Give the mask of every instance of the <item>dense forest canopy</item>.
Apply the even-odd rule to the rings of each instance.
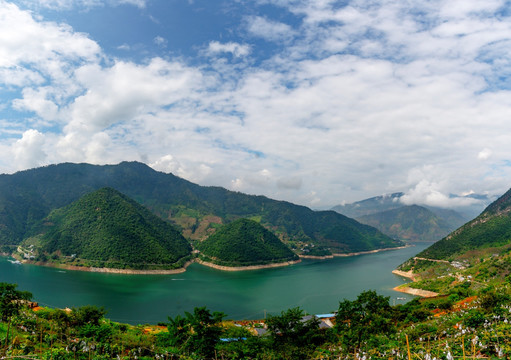
[[[204,256],[208,257],[213,262],[229,266],[238,266],[255,265],[297,260],[298,256],[295,254],[272,233],[256,222],[248,219],[239,219],[229,224],[225,225],[197,246]]]

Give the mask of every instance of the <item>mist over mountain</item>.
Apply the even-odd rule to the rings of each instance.
[[[332,209],[347,216],[352,217],[361,222],[375,227],[387,235],[397,239],[409,241],[437,241],[469,220],[466,216],[454,210],[430,206],[406,205],[402,202],[403,192],[399,192],[390,194],[374,197],[349,204],[335,206]]]

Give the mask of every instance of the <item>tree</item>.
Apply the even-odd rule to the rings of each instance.
[[[377,334],[385,335],[395,331],[392,321],[393,312],[389,302],[389,297],[380,296],[374,291],[364,291],[354,301],[344,300],[339,303],[339,308],[336,317],[336,322],[335,329],[340,336],[343,344],[350,351],[358,349],[364,341],[368,340]]]
[[[105,307],[100,307],[92,305],[86,305],[78,308],[73,308],[72,310],[71,317],[74,325],[78,326],[82,326],[88,324],[97,326],[106,313]]]
[[[213,358],[216,343],[218,342],[223,329],[220,324],[225,315],[223,312],[211,312],[204,307],[195,307],[193,314],[185,311],[185,317],[178,315],[173,320],[170,316],[167,326],[169,332],[168,337],[171,346],[176,346],[182,351],[190,353],[194,353],[204,358]]]
[[[304,316],[303,310],[297,307],[281,312],[281,315],[272,316],[270,315],[266,321],[266,324],[274,345],[284,357],[296,359],[301,358],[309,358],[308,350],[313,348],[313,345],[317,345],[324,340],[319,331],[319,326],[320,320],[314,316]]]
[[[7,347],[9,336],[10,329],[13,317],[18,315],[20,309],[24,304],[24,303],[32,298],[32,294],[29,292],[16,290],[18,284],[0,283],[0,314],[2,322],[6,322],[8,323],[5,342],[5,347]]]

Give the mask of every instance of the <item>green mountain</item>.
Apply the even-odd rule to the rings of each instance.
[[[32,227],[54,210],[70,204],[86,194],[104,187],[111,187],[142,204],[159,217],[172,222],[180,228],[186,238],[193,240],[203,240],[222,224],[228,223],[240,218],[250,218],[256,220],[276,234],[281,240],[298,249],[308,244],[312,244],[326,252],[347,253],[400,246],[402,242],[394,240],[371,227],[357,222],[333,211],[324,211],[316,212],[306,207],[296,205],[286,202],[273,200],[263,196],[253,196],[231,191],[218,187],[208,187],[200,186],[170,174],[158,172],[144,164],[136,162],[124,162],[117,165],[96,166],[98,165],[65,163],[20,172],[10,175],[0,175],[0,245],[10,245],[14,247],[30,234]]]
[[[399,266],[398,270],[413,273],[414,282],[407,285],[413,288],[427,290],[442,294],[447,294],[458,290],[479,292],[507,284],[511,281],[511,189],[508,192],[491,204],[477,217]]]
[[[258,223],[254,221],[246,219],[239,219],[229,224],[225,225],[197,246],[206,259],[220,265],[233,266],[238,266],[257,265],[290,261],[299,259],[298,257],[271,232]]]
[[[506,246],[511,244],[511,190],[510,190],[487,207],[478,217],[464,225],[444,238],[423,251],[416,256],[430,259],[447,260],[468,252],[488,248],[496,248]]]
[[[356,218],[360,222],[372,226],[376,228],[385,234],[394,238],[406,241],[437,241],[456,229],[446,221],[425,207],[414,205],[410,206],[402,206],[394,209],[363,216]]]
[[[160,269],[180,267],[182,260],[190,255],[191,248],[187,240],[169,223],[157,217],[144,207],[112,188],[103,188],[85,196],[65,207],[52,211],[36,229],[41,232],[26,240],[22,245],[35,244],[39,249],[39,253],[51,259],[75,264],[80,263],[100,267],[140,269]]]

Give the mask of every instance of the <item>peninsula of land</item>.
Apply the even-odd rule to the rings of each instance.
[[[396,291],[416,296],[424,297],[428,298],[431,297],[435,297],[439,295],[438,293],[431,291],[413,288],[408,286],[408,284],[404,284],[393,288],[394,291]],[[408,271],[394,270],[391,272],[396,275],[410,279],[414,282],[417,281],[417,277],[412,270]]]

